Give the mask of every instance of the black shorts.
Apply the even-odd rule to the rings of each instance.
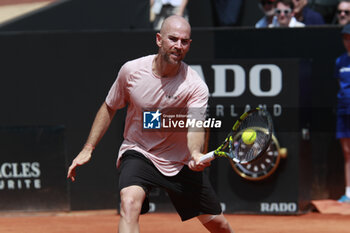
[[[202,214],[209,214],[216,215],[221,214],[222,210],[216,194],[211,185],[208,176],[202,172],[196,172],[189,169],[188,166],[184,166],[178,174],[174,176],[166,176],[159,172],[152,162],[140,153],[132,150],[129,150],[124,153],[121,159],[119,182],[119,186],[120,190],[131,185],[136,185],[142,187],[147,196],[153,187],[159,187],[164,189],[168,194],[175,208],[183,221],[184,221]],[[145,201],[144,201],[141,213],[144,213],[148,211],[148,197],[146,197]]]

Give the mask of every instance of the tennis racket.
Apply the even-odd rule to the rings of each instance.
[[[218,157],[225,157],[232,160],[233,162],[241,164],[248,164],[260,158],[265,152],[271,143],[273,132],[273,124],[271,116],[267,110],[260,108],[255,108],[241,115],[239,119],[234,124],[230,132],[222,144],[215,150],[204,155],[200,158],[200,162],[208,162]]]

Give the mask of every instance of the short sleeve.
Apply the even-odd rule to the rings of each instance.
[[[198,75],[194,70],[193,72],[195,73],[196,79],[196,83],[191,87],[193,88],[191,96],[187,103],[188,111],[188,115],[192,118],[199,120],[205,120],[207,111],[208,100],[209,96],[209,92],[208,88],[206,84]]]
[[[106,104],[111,108],[115,110],[118,109],[125,107],[128,102],[129,97],[128,96],[127,86],[127,82],[129,74],[127,66],[127,64],[126,64],[121,67],[121,68],[115,81],[110,89],[108,94],[105,100]]]

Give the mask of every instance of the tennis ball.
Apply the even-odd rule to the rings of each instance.
[[[241,137],[244,143],[248,145],[249,145],[255,142],[256,138],[257,134],[256,136],[256,131],[252,129],[248,129],[244,131]]]

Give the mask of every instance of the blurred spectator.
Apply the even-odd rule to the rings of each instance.
[[[268,27],[268,25],[272,23],[272,20],[274,16],[275,11],[274,8],[274,2],[277,0],[259,0],[259,8],[263,11],[264,15],[264,17],[259,20],[255,25],[256,28],[263,28]]]
[[[337,17],[337,23],[341,25],[345,25],[349,23],[350,21],[350,0],[340,0],[340,1],[337,7],[337,13],[336,11]]]
[[[187,21],[189,20],[188,13],[186,8],[188,1],[189,0],[150,0],[150,5],[151,9],[150,14],[150,21],[153,22],[153,28],[157,30],[160,30],[162,24],[165,18],[166,18],[172,15],[178,15],[184,17]]]
[[[237,26],[239,19],[241,11],[241,8],[243,0],[212,0],[212,2],[214,9],[215,22],[215,26]]]
[[[320,25],[324,24],[324,20],[321,14],[311,9],[307,6],[308,2],[308,0],[293,0],[294,6],[294,16],[298,21],[303,23],[306,25]]]
[[[306,25],[296,20],[293,10],[294,6],[292,0],[276,0],[275,5],[274,3],[275,9],[275,15],[273,21],[269,26],[270,27],[303,27]]]
[[[335,66],[335,76],[339,81],[339,89],[337,97],[337,119],[336,138],[339,139],[342,147],[344,158],[345,180],[345,194],[337,201],[343,203],[350,203],[350,24],[348,24],[343,27],[342,34],[342,38],[343,42],[346,52],[336,59]]]
[[[335,15],[338,3],[339,3],[339,0],[308,0],[308,6],[315,11],[321,14],[325,22],[325,24],[330,24],[334,23],[335,19]]]

